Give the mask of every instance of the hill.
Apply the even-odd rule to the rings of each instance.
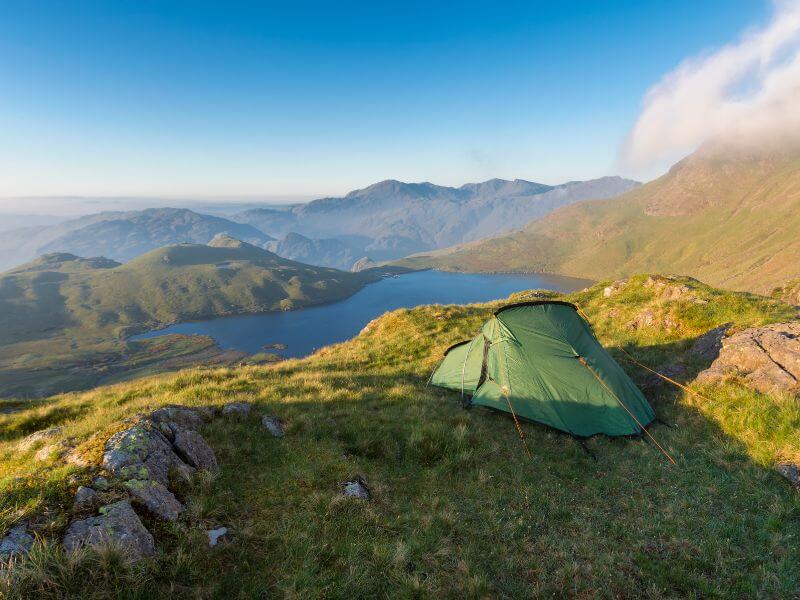
[[[162,597],[176,592],[193,597],[434,597],[794,597],[800,571],[800,495],[772,469],[778,459],[800,458],[800,411],[795,397],[754,393],[736,381],[699,387],[691,378],[708,363],[688,352],[700,334],[731,321],[735,329],[793,318],[797,310],[775,299],[718,290],[683,277],[669,282],[686,293],[666,295],[645,276],[632,278],[608,297],[603,291],[610,281],[562,298],[581,305],[601,340],[642,386],[650,375],[622,360],[621,347],[657,369],[688,359],[688,372],[674,376],[703,394],[707,401],[667,386],[646,387],[649,401],[668,426],[654,425],[652,433],[678,461],[671,467],[647,440],[594,438],[585,442],[596,461],[570,437],[524,422],[530,456],[525,454],[510,416],[478,408],[462,411],[459,395],[424,385],[448,345],[470,337],[501,303],[467,306],[430,306],[392,312],[371,323],[359,337],[301,360],[235,369],[198,369],[11,406],[19,412],[0,415],[0,530],[25,518],[47,544],[36,547],[32,558],[0,573],[0,593],[12,597]],[[157,522],[139,509],[147,528],[155,535],[158,554],[133,566],[110,552],[64,556],[58,543],[69,521],[97,513],[73,508],[75,488],[93,481],[104,442],[128,417],[169,404],[219,407],[234,401],[251,403],[255,414],[274,414],[284,420],[287,434],[281,440],[268,435],[255,418],[236,421],[217,417],[201,431],[217,455],[219,473],[199,475],[179,493],[188,510],[176,523]],[[372,493],[367,501],[343,497],[340,484],[361,475]],[[42,442],[21,449],[21,440],[33,431],[60,427],[47,442],[53,449],[41,452]],[[206,531],[224,525],[230,532],[210,549]],[[102,502],[117,501],[125,492],[114,479]],[[60,457],[61,450],[84,461],[80,467]],[[542,296],[525,292],[507,299],[511,302]]]
[[[226,236],[218,236],[208,245],[187,244],[170,246],[149,252],[123,265],[107,259],[83,259],[70,254],[51,254],[0,275],[0,391],[36,394],[51,389],[74,389],[94,381],[129,352],[142,344],[154,346],[165,342],[124,342],[127,334],[176,322],[233,314],[285,310],[341,299],[350,295],[377,277],[373,272],[353,273],[306,265],[282,258],[268,251]],[[77,368],[80,376],[70,377]],[[125,370],[119,365],[110,370]],[[207,350],[207,339],[201,348]]]
[[[350,271],[358,260],[363,257],[359,250],[336,238],[318,239],[312,239],[293,232],[288,234],[283,239],[265,243],[265,248],[283,257],[308,264],[335,268]]]
[[[410,259],[406,264],[460,270],[550,272],[595,279],[623,276],[640,271],[657,271],[687,274],[730,289],[766,292],[800,274],[800,151],[794,148],[768,149],[718,144],[708,144],[670,169],[666,175],[618,198],[580,203],[558,210],[514,233]]]
[[[606,177],[593,180],[552,186],[521,180],[510,181],[497,179],[475,184],[467,184],[457,188],[424,183],[408,183],[392,180],[383,181],[340,197],[324,198],[282,210],[261,208],[242,212],[234,219],[250,224],[275,237],[280,237],[293,232],[312,238],[338,238],[358,251],[359,257],[367,255],[374,260],[386,260],[425,250],[443,247],[484,237],[512,229],[559,207],[581,200],[614,196],[636,187],[639,183],[617,177]]]
[[[69,220],[55,225],[23,228],[5,232],[0,240],[0,269],[9,268],[43,254],[58,252],[69,253],[81,256],[103,256],[123,262],[156,248],[179,243],[192,243],[207,244],[215,235],[226,234],[256,245],[262,246],[273,238],[252,227],[217,217],[197,213],[187,209],[159,208],[138,211],[118,212],[105,212]]]

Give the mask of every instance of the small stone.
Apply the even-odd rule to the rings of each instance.
[[[104,491],[108,489],[109,485],[108,481],[105,477],[101,476],[96,476],[92,481],[92,487],[99,491]]]
[[[794,463],[784,462],[785,463],[780,463],[775,467],[776,471],[784,477],[796,488],[800,491],[800,466]]]
[[[133,498],[146,507],[148,511],[158,518],[167,521],[176,521],[184,509],[183,505],[178,501],[174,494],[159,482],[151,480],[128,480],[124,485]]]
[[[98,548],[114,543],[132,558],[136,559],[153,554],[155,549],[153,536],[149,533],[127,500],[123,500],[101,508],[98,516],[73,522],[68,528],[63,539],[63,546],[68,551],[74,551],[82,547]]]
[[[74,508],[77,510],[81,510],[91,505],[97,496],[97,492],[92,488],[85,486],[79,486],[76,492],[74,500]]]
[[[35,460],[40,462],[48,460],[52,454],[59,450],[59,444],[50,444],[45,446],[38,450],[34,456]]]
[[[282,420],[276,416],[270,415],[266,415],[262,417],[262,426],[272,435],[279,438],[284,436],[284,425]]]
[[[0,542],[0,559],[6,560],[13,556],[27,554],[31,549],[35,539],[27,531],[27,526],[23,523],[17,525],[7,532]]]
[[[355,480],[346,482],[342,484],[343,488],[343,495],[354,498],[364,500],[368,500],[370,497],[370,493],[369,489],[366,485],[366,483],[361,477],[357,477]]]
[[[218,470],[218,464],[214,452],[201,435],[194,431],[188,430],[179,430],[175,436],[174,447],[178,455],[188,464],[199,469],[212,470]]]
[[[209,540],[209,546],[213,547],[217,545],[219,539],[224,536],[228,533],[228,529],[224,526],[212,530],[208,530],[207,533]]]
[[[19,443],[19,449],[22,451],[26,451],[30,449],[39,442],[47,440],[56,436],[61,432],[61,428],[59,427],[52,428],[35,432],[22,439]]]
[[[225,405],[222,410],[222,416],[235,419],[245,419],[250,415],[251,407],[249,403],[243,402],[234,402]]]

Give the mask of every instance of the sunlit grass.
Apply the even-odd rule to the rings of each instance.
[[[4,524],[35,516],[41,535],[56,540],[66,524],[75,486],[89,480],[89,471],[58,462],[42,464],[16,450],[18,440],[32,430],[56,425],[87,456],[97,456],[103,441],[126,417],[169,403],[218,406],[234,400],[252,402],[260,413],[276,413],[287,421],[287,435],[279,440],[261,432],[257,419],[239,422],[216,419],[203,431],[220,460],[220,474],[201,478],[182,493],[188,516],[170,527],[148,521],[161,554],[103,583],[100,558],[65,558],[52,543],[42,549],[38,561],[12,571],[6,583],[9,595],[56,597],[65,589],[84,594],[120,593],[121,581],[128,596],[256,597],[509,596],[654,597],[793,597],[800,588],[800,496],[770,469],[777,460],[800,453],[800,409],[795,398],[759,395],[735,383],[697,388],[710,402],[664,387],[650,398],[660,417],[675,427],[654,426],[653,433],[679,462],[672,468],[646,440],[594,438],[587,443],[596,461],[569,437],[534,424],[524,424],[532,457],[528,460],[509,417],[481,409],[461,410],[458,395],[424,385],[444,349],[454,342],[473,336],[498,303],[474,306],[434,306],[395,311],[377,320],[357,339],[322,350],[309,359],[235,369],[193,370],[48,399],[16,414],[0,416],[0,518]],[[730,294],[685,281],[706,304],[659,300],[641,277],[606,299],[600,285],[567,298],[582,305],[607,348],[623,346],[657,368],[679,359],[695,337],[719,324],[731,321],[738,327],[794,318],[794,309],[780,302],[751,295]],[[628,324],[647,306],[658,318],[668,313],[680,325],[668,333],[657,327],[632,330]],[[368,503],[342,498],[339,483],[364,475],[374,496]],[[206,547],[204,529],[228,525],[231,537],[212,550]],[[644,375],[620,361],[640,381]],[[688,361],[689,374],[702,366]]]

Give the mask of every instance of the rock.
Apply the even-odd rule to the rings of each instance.
[[[676,363],[657,369],[661,374],[674,380],[680,380],[681,377],[685,375],[687,371],[684,366]],[[664,379],[653,373],[652,373],[645,378],[640,387],[643,389],[654,389],[667,383]]]
[[[370,492],[363,477],[357,477],[355,480],[342,483],[343,488],[342,492],[345,496],[363,500],[367,500],[370,499]]]
[[[68,551],[74,551],[82,547],[99,548],[111,544],[116,545],[132,558],[136,559],[153,554],[155,549],[153,536],[147,530],[127,500],[123,500],[101,508],[98,516],[73,522],[67,530],[63,539],[63,546]]]
[[[656,326],[667,330],[675,329],[680,325],[668,314],[658,319],[652,309],[648,308],[639,313],[629,325],[629,329],[639,329]]]
[[[172,492],[163,485],[157,481],[149,480],[130,480],[125,482],[125,487],[134,499],[146,507],[148,511],[158,518],[167,521],[176,521],[185,508],[177,499]]]
[[[282,420],[276,416],[272,415],[264,415],[262,418],[262,426],[271,434],[275,437],[284,437],[284,425]]]
[[[733,323],[726,323],[710,330],[696,339],[689,351],[690,356],[710,362],[717,358],[722,347],[722,341]]]
[[[222,416],[237,419],[243,419],[249,417],[251,410],[251,404],[244,402],[234,402],[225,405],[222,410]]]
[[[627,284],[627,280],[618,280],[613,282],[610,286],[605,287],[603,291],[603,295],[606,299],[614,295],[619,291]]]
[[[108,489],[109,485],[108,481],[105,477],[101,476],[96,476],[92,481],[92,487],[99,491],[104,491]]]
[[[174,451],[168,439],[157,429],[144,422],[115,434],[107,441],[103,458],[103,466],[112,474],[124,480],[133,479],[141,480],[151,478],[165,486],[169,486],[169,471],[174,466],[180,468],[181,461]]]
[[[0,559],[6,560],[12,557],[27,554],[33,546],[34,538],[27,531],[27,526],[23,523],[17,525],[7,532],[0,542]]]
[[[192,409],[180,406],[166,406],[153,412],[150,417],[154,423],[173,423],[177,425],[182,429],[198,431],[204,423],[203,419],[197,411]]]
[[[190,465],[199,469],[210,470],[218,470],[218,464],[214,452],[201,435],[195,431],[187,430],[182,430],[177,432],[174,443],[175,450],[182,459]]]
[[[97,492],[92,488],[85,486],[79,486],[76,492],[73,506],[75,510],[82,510],[89,506],[91,506],[97,496]]]
[[[18,447],[20,451],[26,451],[30,449],[38,443],[52,438],[58,435],[61,431],[61,427],[55,427],[49,429],[37,431],[29,435],[21,440]]]
[[[748,387],[763,393],[783,391],[793,393],[800,393],[800,323],[781,323],[767,326],[747,329],[723,339],[719,355],[709,368],[699,374],[697,378],[697,382],[708,383],[721,381],[731,376],[740,376]]]
[[[52,455],[53,453],[57,452],[61,447],[57,444],[50,444],[45,446],[38,450],[34,456],[35,460],[40,462],[48,460]]]
[[[800,491],[800,466],[793,463],[785,462],[776,465],[775,470],[784,477],[796,488]]]
[[[209,538],[209,546],[213,547],[217,545],[219,538],[223,537],[228,533],[228,529],[225,527],[220,527],[220,528],[209,530],[206,532]]]

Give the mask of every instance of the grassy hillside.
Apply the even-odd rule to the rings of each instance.
[[[354,274],[294,262],[224,235],[205,245],[188,244],[161,248],[121,265],[105,259],[83,259],[67,254],[51,254],[0,275],[0,393],[32,393],[80,388],[102,376],[104,366],[165,345],[151,340],[130,345],[122,340],[129,333],[176,322],[230,314],[285,310],[341,299],[350,295],[376,277],[370,272]],[[207,349],[208,339],[176,340],[175,344],[198,344],[198,351]],[[162,358],[174,358],[176,347],[168,345]],[[126,361],[125,371],[135,366]]]
[[[461,410],[458,394],[424,386],[427,378],[448,345],[473,335],[499,303],[470,306],[430,306],[392,312],[370,324],[360,336],[304,359],[241,369],[198,369],[21,405],[21,412],[0,416],[0,522],[4,525],[29,516],[43,538],[57,540],[67,523],[74,490],[96,471],[52,460],[44,466],[16,448],[18,440],[34,430],[61,425],[61,435],[84,459],[97,462],[102,444],[125,417],[169,403],[217,406],[240,399],[288,421],[287,435],[282,441],[263,434],[256,421],[236,423],[217,419],[204,430],[221,464],[220,475],[200,478],[184,494],[189,514],[177,524],[146,523],[156,536],[160,554],[136,566],[89,552],[66,559],[53,543],[4,576],[7,594],[18,597],[102,596],[117,593],[130,597],[386,597],[439,597],[562,596],[623,598],[704,597],[795,597],[800,589],[800,495],[771,470],[777,459],[800,458],[800,408],[795,398],[755,394],[734,382],[699,389],[708,401],[663,386],[647,392],[659,416],[674,427],[655,426],[652,433],[678,461],[671,467],[647,440],[594,438],[587,443],[596,461],[569,437],[533,424],[524,424],[532,457],[527,459],[509,416],[481,409]],[[679,279],[691,292],[669,301],[638,276],[611,297],[604,297],[602,284],[565,298],[583,306],[602,341],[614,354],[620,345],[654,367],[670,364],[703,332],[731,320],[736,328],[795,318],[796,309],[778,300],[717,290],[689,279]],[[374,494],[369,502],[342,498],[338,483],[364,474]],[[221,525],[232,528],[232,537],[216,549],[207,549],[204,530]],[[649,309],[653,324],[633,329],[630,324]],[[689,360],[686,381],[704,364]],[[619,361],[641,383],[645,375],[627,363]],[[530,298],[525,292],[508,300]]]
[[[428,255],[413,257],[402,264],[413,266],[433,266],[452,270],[551,272],[595,279],[624,276],[639,272],[667,272],[687,274],[729,289],[767,292],[800,273],[800,151],[734,149],[711,144],[674,166],[668,174],[631,192],[611,200],[584,202],[560,209],[514,233]]]

